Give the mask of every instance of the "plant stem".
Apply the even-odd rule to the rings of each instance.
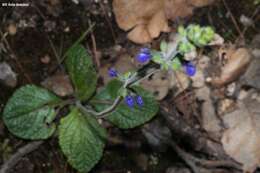
[[[133,81],[132,81],[130,85],[132,85],[139,82],[144,81],[142,80],[146,79],[153,74],[159,71],[160,71],[160,69],[156,69],[152,71],[143,77],[142,78],[138,78]]]
[[[122,99],[122,96],[117,96],[117,97],[114,101],[111,106],[110,106],[104,110],[100,112],[96,112],[95,110],[91,109],[90,109],[86,107],[79,101],[76,102],[76,106],[84,112],[87,113],[91,114],[95,116],[97,117],[95,118],[105,118],[110,112],[114,111],[114,110],[120,103]],[[126,88],[130,86],[147,78],[151,75],[159,71],[160,71],[160,69],[157,69],[153,70],[143,77],[140,78],[136,77],[136,74],[132,76],[127,80],[125,82],[123,86],[123,88]]]
[[[115,100],[111,106],[104,110],[100,112],[97,112],[93,110],[87,108],[81,104],[82,103],[78,101],[77,103],[76,101],[76,106],[82,110],[83,112],[92,114],[93,115],[97,117],[98,118],[104,118],[106,114],[107,114],[113,111],[120,102],[121,100],[121,96],[118,96]]]

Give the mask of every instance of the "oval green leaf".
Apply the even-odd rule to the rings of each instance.
[[[91,170],[95,166],[102,156],[106,138],[106,133],[105,129],[101,127],[95,119],[89,115],[83,115],[77,108],[73,108],[71,112],[66,117],[62,119],[59,128],[59,143],[63,152],[67,157],[70,164],[76,169],[80,172],[84,172],[85,173]]]
[[[108,115],[107,119],[112,123],[120,128],[126,129],[131,128],[137,127],[137,126],[141,125],[150,120],[155,116],[158,111],[158,104],[151,93],[138,86],[134,86],[130,88],[132,89],[139,95],[143,98],[144,104],[143,106],[139,106],[136,104],[133,108],[129,108],[123,101],[115,108],[115,110]],[[100,92],[99,92],[95,98],[95,99],[102,100],[111,100],[111,103],[117,97],[118,93],[118,92],[122,86],[121,82],[117,80],[113,80],[111,81],[110,81],[106,88],[105,88]],[[95,104],[96,110],[101,111],[108,107],[110,105],[105,104],[97,103],[99,104]]]
[[[27,85],[17,90],[9,100],[6,105],[3,112],[3,119],[9,131],[15,135],[22,138],[27,139],[45,139],[51,136],[55,129],[55,124],[45,121],[55,116],[55,111],[52,105],[56,104],[61,101],[59,98],[47,90],[33,85]]]
[[[65,63],[72,82],[74,86],[76,95],[80,100],[86,100],[90,97],[92,96],[96,89],[97,79],[97,75],[92,62],[91,58],[84,47],[81,45],[74,45],[76,46],[71,47],[67,53],[67,57]]]

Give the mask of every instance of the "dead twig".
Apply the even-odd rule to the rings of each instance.
[[[172,140],[170,141],[169,142],[170,146],[174,149],[184,162],[191,168],[194,173],[199,173],[201,172],[199,168],[197,167],[194,159],[193,156],[187,153],[183,150]]]
[[[100,61],[97,55],[97,49],[95,36],[93,32],[94,31],[90,31],[91,38],[92,42],[92,46],[94,58],[96,64],[98,68],[99,68],[101,64],[100,65]],[[89,19],[89,26],[91,26],[91,22]]]
[[[233,169],[241,170],[241,165],[233,161],[229,160],[213,160],[215,161],[209,160],[204,160],[198,159],[196,160],[198,164],[200,164],[205,167],[210,168],[226,167],[235,168]]]
[[[116,44],[116,37],[115,33],[113,29],[113,27],[108,15],[104,6],[102,2],[100,2],[100,5],[105,15],[105,18],[108,24],[110,30],[115,44]]]
[[[165,144],[169,144],[178,155],[191,169],[194,173],[201,173],[203,169],[204,170],[208,168],[209,169],[217,169],[221,167],[232,168],[237,170],[241,170],[241,165],[231,160],[208,160],[196,157],[182,149],[174,140],[170,139],[163,139],[151,131],[152,135],[157,138],[165,142]]]
[[[195,165],[199,165],[205,168],[217,168],[222,167],[231,168],[239,170],[241,170],[241,165],[233,161],[229,160],[211,160],[201,159],[194,156],[186,152],[179,147],[173,140],[169,141],[170,146],[175,150],[178,154],[186,163],[193,171],[195,173],[200,172],[200,168],[197,168],[199,167]]]
[[[255,16],[259,13],[260,7],[259,5],[255,10],[250,18],[250,19],[254,20]],[[250,27],[251,26],[246,26],[243,30],[243,32],[242,30],[243,36],[246,32]]]
[[[224,5],[226,9],[230,14],[231,19],[237,31],[242,39],[244,40],[244,36],[243,33],[240,28],[233,14],[225,0],[222,0]]]
[[[52,50],[58,64],[58,66],[61,67],[60,64],[61,66],[61,62],[59,61],[61,61],[60,59],[61,55],[58,54],[58,52],[55,47],[53,42],[50,38],[48,34],[47,37],[47,38]]]
[[[167,140],[165,140],[165,143],[171,146],[183,160],[195,173],[201,171],[201,169],[206,168],[218,168],[222,167],[231,168],[238,170],[241,170],[241,165],[236,162],[232,160],[223,153],[217,153],[221,156],[215,160],[209,160],[196,157],[180,148],[177,143],[171,139]],[[209,148],[208,148],[206,139],[200,132],[193,129],[186,124],[179,116],[175,117],[175,115],[171,115],[171,113],[165,108],[161,107],[160,112],[165,120],[166,120],[167,126],[172,130],[179,134],[181,136],[193,136],[190,140],[196,143],[197,142],[194,147],[196,148],[196,145],[202,145],[207,154],[211,154],[215,152],[217,152]],[[180,128],[186,130],[180,130]],[[197,139],[198,141],[195,140]]]
[[[37,141],[29,143],[28,144],[18,149],[16,153],[10,157],[10,159],[8,160],[1,166],[0,173],[8,173],[21,159],[21,158],[38,148],[43,142],[44,141]]]

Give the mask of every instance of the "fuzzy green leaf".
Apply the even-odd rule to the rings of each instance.
[[[80,172],[84,172],[85,173],[91,170],[98,162],[102,156],[106,138],[106,133],[105,129],[101,127],[95,119],[89,115],[83,115],[77,108],[73,108],[70,113],[66,117],[62,119],[59,128],[59,143],[63,152],[67,157],[70,164],[76,169]]]
[[[139,106],[136,104],[133,108],[129,108],[123,101],[118,105],[114,111],[110,113],[110,114],[107,118],[108,120],[120,128],[126,129],[135,127],[141,125],[150,120],[155,116],[158,110],[158,105],[152,94],[138,86],[134,86],[130,88],[133,90],[139,95],[143,98],[144,105],[143,106]],[[113,100],[117,97],[118,93],[118,92],[122,86],[121,82],[117,80],[112,80],[102,91],[98,93],[95,99],[104,100]],[[98,111],[102,111],[110,105],[99,103],[101,104],[96,104],[95,106]]]
[[[160,52],[154,51],[152,53],[152,61],[153,61],[158,64],[160,64],[164,62],[162,56]]]
[[[173,70],[179,70],[180,69],[182,65],[180,59],[177,57],[175,57],[171,62],[171,66]]]
[[[97,75],[92,62],[91,58],[88,54],[84,47],[81,45],[76,45],[72,47],[71,47],[67,53],[67,57],[65,62],[72,82],[74,86],[77,98],[81,100],[86,100],[92,96],[96,89],[97,79]]]
[[[162,52],[166,52],[168,48],[168,45],[166,41],[164,39],[160,44],[160,49]]]
[[[51,136],[55,129],[55,124],[51,124],[53,117],[55,117],[55,111],[53,105],[57,104],[61,100],[57,97],[51,93],[47,90],[33,85],[27,85],[17,90],[9,100],[6,105],[4,109],[3,116],[3,120],[10,132],[19,137],[26,139],[45,139]]]

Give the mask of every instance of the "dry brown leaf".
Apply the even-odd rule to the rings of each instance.
[[[221,140],[225,151],[228,154],[237,161],[243,164],[243,168],[244,172],[253,173],[257,166],[260,166],[260,103],[255,100],[252,100],[245,103],[240,102],[238,105],[238,109],[232,112],[225,115],[224,118],[224,122],[228,125],[229,129],[225,131]]]
[[[211,3],[213,3],[214,0],[191,0],[191,4],[194,6],[198,7],[202,7],[207,5]]]
[[[143,80],[141,83],[142,87],[143,87],[149,91],[153,93],[157,100],[161,100],[167,95],[170,88],[171,82],[173,80],[173,76],[166,72],[161,71],[154,74],[147,79]]]
[[[251,60],[251,55],[248,50],[249,49],[244,48],[240,48],[236,50],[233,50],[233,49],[225,51],[226,57],[226,63],[222,68],[220,77],[213,78],[211,82],[213,86],[217,87],[221,87],[234,81],[240,77],[246,70]]]
[[[42,82],[41,81],[41,85],[48,89],[52,91],[59,96],[64,97],[64,96],[68,96],[74,93],[72,92],[74,91],[68,75],[62,73],[58,73],[54,75],[49,77]]]
[[[127,37],[128,37],[128,39],[136,43],[142,44],[143,43],[151,42],[152,40],[152,39],[145,25],[139,25],[137,26],[130,32],[129,33]],[[142,36],[141,38],[139,37]]]
[[[191,4],[191,0],[185,0],[187,1],[181,0],[165,0],[165,4],[164,8],[167,18],[171,20],[177,20],[175,19],[186,17],[192,14],[194,6]]]
[[[126,54],[122,54],[114,64],[106,64],[99,69],[99,75],[103,80],[104,84],[107,84],[111,79],[111,78],[108,74],[108,72],[109,68],[113,67],[114,68],[118,71],[119,74],[123,74],[129,71],[133,71],[137,68],[132,59],[130,55]]]
[[[148,33],[150,34],[151,38],[155,38],[159,36],[161,31],[164,32],[169,32],[170,30],[165,14],[163,10],[161,10],[156,13],[155,14],[151,19],[147,26]]]
[[[171,71],[165,72],[166,71],[161,71],[154,74],[147,79],[143,80],[141,83],[142,87],[153,93],[156,99],[158,100],[162,100],[168,93],[170,89],[173,89],[174,91],[174,95],[176,96],[182,92],[186,89],[187,89],[190,83],[190,79],[187,76],[187,75],[181,72],[177,71],[175,73]]]
[[[15,35],[17,32],[17,26],[14,24],[10,24],[7,29],[10,35]]]
[[[175,20],[181,17],[185,17],[191,15],[195,7],[199,7],[207,5],[213,2],[215,0],[154,0],[113,0],[113,8],[116,18],[117,23],[121,29],[127,31],[131,30],[128,35],[128,38],[133,42],[141,44],[151,42],[153,38],[158,37],[161,32],[169,32],[170,30],[168,23],[168,19]]]
[[[219,35],[220,34],[215,34],[213,40],[207,45],[214,46],[222,46],[224,43],[224,38]]]

